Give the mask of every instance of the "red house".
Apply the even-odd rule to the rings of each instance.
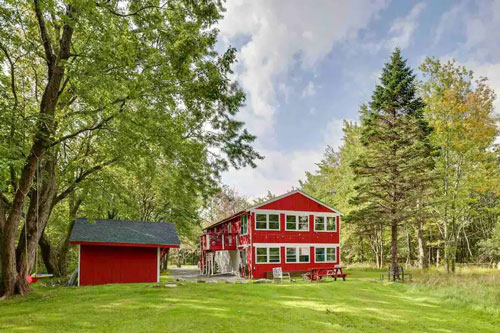
[[[79,252],[78,263],[78,286],[117,283],[160,282],[160,261],[162,256],[167,253],[170,248],[179,248],[180,242],[175,227],[172,223],[113,220],[96,220],[94,224],[83,218],[79,218],[75,222],[70,238],[70,243],[78,245]]]
[[[279,267],[288,272],[309,270],[313,268],[328,268],[340,264],[340,218],[343,214],[337,210],[300,191],[296,190],[262,203],[240,212],[207,227],[200,238],[201,253],[200,266],[203,274],[225,273],[233,272],[248,278],[265,278],[267,273],[272,272],[273,267]]]

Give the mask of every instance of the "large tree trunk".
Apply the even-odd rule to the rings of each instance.
[[[161,271],[163,272],[167,270],[168,268],[168,264],[170,248],[168,248],[167,247],[166,252],[163,257],[163,259],[161,263]]]
[[[46,125],[44,125],[37,136],[34,143],[29,156],[21,174],[19,184],[3,230],[0,246],[2,249],[1,258],[3,290],[4,297],[9,297],[17,293],[22,295],[30,290],[29,286],[24,276],[18,274],[16,260],[16,249],[15,245],[17,230],[19,226],[26,197],[30,189],[33,179],[38,159],[46,151],[46,145],[44,137]]]
[[[423,233],[423,223],[424,222],[420,221],[417,224],[417,230],[418,246],[419,264],[419,268],[421,269],[425,269],[429,267],[428,256],[427,258],[426,248],[427,250],[425,239]]]
[[[440,248],[437,248],[436,253],[436,268],[439,268],[441,261]]]
[[[62,276],[58,270],[58,266],[56,253],[53,250],[47,237],[45,233],[43,232],[39,242],[40,247],[43,261],[48,273],[57,276]]]
[[[407,249],[408,253],[407,251],[406,267],[410,266],[411,264],[411,251],[412,253],[411,242],[410,233],[407,225],[406,229],[406,233]]]
[[[68,273],[67,268],[67,259],[70,246],[70,237],[76,218],[77,213],[83,199],[74,200],[70,195],[69,206],[69,222],[65,238],[64,239],[56,251],[45,233],[43,233],[40,242],[43,260],[48,272],[57,277],[63,277]]]
[[[36,135],[20,176],[17,189],[5,223],[0,245],[2,249],[1,258],[3,290],[4,297],[10,297],[16,293],[24,294],[30,290],[24,276],[20,276],[17,271],[15,240],[27,194],[32,184],[37,163],[49,147],[51,134],[54,133],[54,117],[59,96],[59,91],[65,71],[65,62],[70,56],[70,48],[73,31],[73,22],[66,23],[63,28],[63,32],[59,42],[58,55],[54,54],[54,49],[47,28],[42,10],[37,0],[35,0],[34,5],[42,42],[44,47],[47,64],[47,81],[40,104],[39,118]],[[66,5],[66,15],[70,18],[75,14],[71,5]]]
[[[182,264],[183,256],[183,252],[181,248],[180,247],[177,251],[177,267],[180,268]]]
[[[37,174],[37,182],[43,178],[41,188],[33,189],[30,193],[30,203],[26,217],[26,221],[23,227],[20,235],[16,252],[16,268],[20,276],[24,277],[30,274],[35,258],[35,254],[37,250],[40,237],[48,221],[52,207],[52,203],[55,192],[55,162],[52,157],[46,163],[43,172]]]
[[[393,273],[393,280],[396,280],[398,277],[398,272],[399,268],[398,261],[398,226],[397,221],[392,221],[391,230],[391,257]]]
[[[68,230],[66,234],[66,236],[61,245],[58,251],[58,259],[57,263],[58,269],[58,276],[65,276],[67,273],[67,262],[68,254],[70,246],[70,237],[75,221],[74,217],[70,222],[68,226]]]

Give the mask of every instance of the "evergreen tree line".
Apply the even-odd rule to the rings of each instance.
[[[345,214],[342,227],[343,262],[373,262],[380,268],[389,265],[393,267],[404,264],[426,268],[430,265],[443,266],[447,272],[454,272],[458,263],[497,263],[500,259],[500,150],[495,141],[498,135],[497,119],[493,106],[495,94],[484,78],[475,78],[473,72],[453,61],[444,62],[428,57],[420,67],[422,81],[418,79],[397,48],[383,69],[380,79],[369,102],[360,107],[360,123],[344,123],[344,142],[338,150],[328,147],[316,173],[306,173],[306,180],[300,184],[305,191],[337,208]]]

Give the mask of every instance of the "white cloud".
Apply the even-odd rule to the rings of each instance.
[[[306,98],[314,96],[316,93],[316,87],[314,83],[315,82],[309,81],[305,88],[303,89],[302,94],[302,98]]]
[[[261,153],[267,157],[262,161],[258,162],[258,167],[254,169],[250,168],[246,168],[239,170],[231,170],[223,175],[223,182],[238,189],[239,192],[250,197],[257,197],[266,195],[269,190],[274,194],[281,194],[299,186],[299,180],[304,179],[306,171],[313,172],[318,169],[316,164],[322,159],[327,145],[337,148],[342,144],[343,136],[343,119],[335,118],[328,122],[325,128],[322,132],[322,141],[317,143],[309,150],[296,151],[291,153],[281,152],[273,150],[261,150]],[[345,121],[352,121],[350,118]]]
[[[291,90],[287,84],[291,79],[287,75],[292,68],[315,73],[317,64],[330,54],[335,44],[356,38],[359,32],[369,24],[387,4],[389,0],[353,0],[349,1],[337,0],[318,0],[313,3],[300,0],[279,1],[261,0],[231,0],[226,3],[225,17],[219,24],[220,34],[223,44],[227,46],[234,40],[246,40],[238,53],[238,66],[236,70],[236,77],[247,94],[247,105],[242,111],[240,115],[250,132],[257,135],[256,149],[267,158],[259,162],[256,169],[247,168],[240,170],[232,170],[223,175],[223,180],[226,184],[236,187],[243,194],[254,197],[266,194],[268,190],[280,194],[298,185],[298,180],[304,177],[305,171],[315,170],[315,163],[320,161],[327,143],[338,142],[336,138],[332,139],[332,126],[327,126],[325,138],[334,140],[316,143],[310,149],[288,153],[275,150],[274,129],[274,118],[279,101],[283,96],[286,103]],[[303,93],[304,98],[314,95],[317,87],[313,82],[309,82]],[[308,110],[313,115],[317,110],[313,107]]]
[[[441,40],[446,33],[460,28],[464,29],[465,42],[458,45],[449,58],[456,58],[468,68],[474,71],[476,77],[482,76],[488,78],[488,85],[497,93],[497,98],[493,105],[497,115],[500,115],[500,39],[496,37],[496,32],[500,31],[500,1],[496,0],[484,0],[473,4],[462,1],[443,14],[438,25],[436,40]],[[496,141],[500,144],[500,135]]]
[[[441,41],[446,32],[457,27],[457,26],[461,21],[460,19],[463,15],[466,10],[466,2],[461,2],[454,6],[449,10],[444,13],[441,17],[439,22],[436,28],[435,33],[434,43],[437,44]]]
[[[261,150],[260,152],[267,157],[258,163],[258,167],[254,169],[250,168],[246,168],[239,170],[231,170],[223,175],[223,182],[238,189],[239,192],[253,198],[266,195],[268,191],[278,195],[286,192],[299,185],[299,180],[304,178],[305,171],[313,171],[316,167],[315,163],[321,160],[325,146],[318,144],[317,150],[305,151],[296,151],[292,153],[288,153],[271,150]]]
[[[420,2],[415,5],[410,12],[406,17],[396,19],[393,23],[389,31],[390,38],[386,41],[386,46],[393,50],[396,47],[401,47],[399,48],[404,49],[409,46],[411,38],[416,29],[418,25],[418,20],[422,12],[425,8],[427,4]]]
[[[479,76],[488,78],[488,85],[497,93],[497,97],[493,105],[497,114],[500,115],[500,63],[496,63],[492,64],[488,63],[482,63],[469,62],[465,66],[470,69],[474,70],[475,77],[479,77]]]
[[[259,137],[264,135],[270,140],[273,134],[273,118],[277,104],[276,91],[275,87],[279,87],[288,71],[294,66],[300,65],[302,69],[314,70],[315,65],[329,53],[335,43],[355,37],[386,4],[387,0],[375,0],[367,2],[363,0],[347,1],[339,0],[335,1],[325,0],[316,1],[313,6],[310,2],[298,0],[289,1],[249,0],[233,0],[226,3],[227,10],[219,26],[221,37],[227,41],[239,36],[248,36],[248,42],[242,46],[238,56],[239,62],[238,79],[247,93],[248,106],[241,115],[251,132]]]
[[[488,1],[484,0],[477,3],[478,8],[477,12],[471,15],[468,11],[464,13],[464,19],[466,39],[465,47],[474,52],[476,58],[486,58],[491,55],[498,57],[500,50],[500,40],[498,37],[498,31],[500,31],[500,1]]]
[[[500,29],[500,1],[496,0],[481,0],[483,1],[472,2],[462,1],[458,3],[442,15],[439,23],[436,29],[436,35],[435,42],[437,43],[442,40],[443,36],[450,31],[460,31],[464,33],[465,43],[458,44],[457,51],[466,52],[469,57],[473,58],[477,61],[481,60],[486,61],[497,61],[500,54],[500,39],[495,35]]]

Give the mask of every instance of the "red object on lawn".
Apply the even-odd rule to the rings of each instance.
[[[31,275],[27,275],[26,277],[26,281],[30,284],[32,283],[36,283],[38,281],[38,277],[36,276],[32,277]]]

